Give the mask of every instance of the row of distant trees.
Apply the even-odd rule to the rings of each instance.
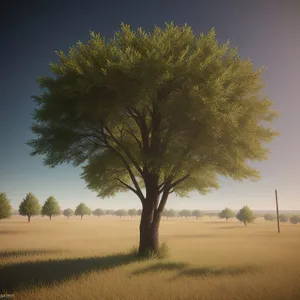
[[[60,205],[54,197],[50,196],[41,207],[38,200],[34,194],[28,193],[19,206],[19,213],[23,216],[27,216],[29,223],[32,216],[38,215],[47,216],[51,219],[55,216],[62,214],[68,218],[73,215],[80,216],[82,220],[84,215],[89,215],[93,214],[95,216],[113,215],[121,217],[130,215],[132,217],[141,216],[143,210],[139,209],[131,209],[127,210],[123,209],[114,210],[112,209],[106,210],[98,208],[93,211],[84,203],[80,203],[75,210],[68,208],[61,211]],[[180,211],[177,211],[173,209],[165,209],[161,215],[167,218],[172,217],[195,217],[198,219],[204,216],[218,216],[219,218],[228,220],[235,217],[246,225],[254,221],[255,217],[252,210],[247,206],[243,206],[236,215],[233,210],[226,208],[219,213],[212,213],[214,212],[205,213],[197,209],[195,210],[190,210],[184,209]],[[9,218],[12,213],[12,208],[8,199],[5,193],[0,193],[0,219]],[[294,224],[300,223],[300,216],[292,216],[280,215],[280,221],[285,223],[289,221]],[[276,219],[275,215],[269,214],[265,214],[264,219],[268,221],[272,221]]]

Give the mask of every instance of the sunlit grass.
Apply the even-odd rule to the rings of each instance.
[[[163,299],[219,299],[230,300],[234,299],[289,300],[300,299],[300,224],[296,225],[285,223],[281,225],[281,234],[277,234],[276,222],[267,222],[259,220],[246,227],[234,220],[226,221],[204,218],[200,220],[171,218],[162,220],[160,234],[160,242],[168,245],[170,256],[166,259],[139,260],[128,252],[138,244],[138,231],[139,219],[106,217],[85,217],[82,221],[74,217],[68,220],[59,216],[50,221],[46,218],[34,217],[29,225],[26,218],[16,216],[0,222],[0,259],[1,263],[0,276],[1,292],[15,293],[16,299]]]

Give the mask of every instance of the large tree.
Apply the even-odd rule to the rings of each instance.
[[[51,221],[52,217],[60,214],[60,208],[59,204],[56,199],[52,196],[50,196],[45,202],[42,208],[41,212],[42,216],[49,216],[49,217]]]
[[[32,221],[31,220],[31,217],[35,215],[39,215],[41,210],[41,208],[38,200],[34,194],[32,193],[28,193],[21,203],[19,207],[19,211],[20,215],[29,217],[28,218],[28,222]]]
[[[12,214],[12,208],[9,199],[7,197],[6,193],[0,193],[0,219],[10,218]]]
[[[248,179],[257,180],[260,173],[249,165],[250,161],[267,159],[268,150],[263,142],[270,142],[276,134],[268,125],[277,114],[271,108],[272,102],[263,95],[262,68],[256,70],[249,59],[243,60],[238,54],[237,49],[230,48],[230,43],[218,44],[214,29],[197,37],[189,26],[178,27],[172,23],[163,28],[156,27],[149,34],[140,29],[132,31],[129,25],[122,24],[121,29],[112,39],[107,40],[93,32],[87,44],[79,42],[66,53],[57,51],[58,62],[49,64],[53,77],[37,77],[42,93],[33,97],[37,105],[33,115],[34,121],[31,130],[38,136],[27,143],[33,148],[32,155],[44,155],[44,165],[51,167],[72,162],[74,166],[83,165],[82,177],[87,183],[87,187],[97,192],[99,197],[109,197],[123,191],[131,191],[140,199],[143,209],[140,224],[140,236],[139,255],[151,250],[157,253],[159,245],[158,233],[161,216],[169,195],[173,192],[182,197],[195,190],[203,194],[219,187],[218,176],[226,176],[237,180]]]

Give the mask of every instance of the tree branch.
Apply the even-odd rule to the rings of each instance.
[[[170,188],[173,188],[180,183],[187,179],[190,175],[189,173],[187,174],[183,177],[174,182],[170,185]]]
[[[117,180],[124,186],[133,192],[138,196],[138,192],[132,187],[124,182],[118,177],[118,176],[114,178]]]

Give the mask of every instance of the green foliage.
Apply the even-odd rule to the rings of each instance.
[[[91,214],[91,210],[90,208],[85,205],[87,204],[81,203],[76,207],[75,211],[75,215],[77,216],[81,216],[81,220],[82,219],[84,215],[89,215]]]
[[[21,203],[19,207],[19,211],[20,215],[29,217],[28,218],[29,223],[30,222],[30,218],[35,215],[39,215],[41,210],[41,208],[38,200],[34,194],[32,193],[28,193]]]
[[[255,218],[252,211],[248,206],[244,206],[244,207],[240,209],[236,216],[236,217],[239,221],[243,222],[245,226],[249,223],[253,222],[255,219]]]
[[[290,217],[290,223],[295,224],[300,223],[300,216],[298,216],[294,215]]]
[[[6,193],[0,193],[0,220],[2,219],[9,218],[12,214],[12,208],[10,202],[7,197]]]
[[[192,212],[192,216],[195,216],[197,219],[203,216],[204,214],[199,210],[195,210]]]
[[[33,132],[38,136],[27,143],[33,148],[32,155],[45,155],[44,164],[53,167],[66,162],[78,166],[84,164],[82,177],[87,183],[88,188],[98,192],[100,197],[110,197],[121,191],[132,190],[139,198],[148,173],[158,175],[160,185],[165,181],[164,189],[170,189],[182,197],[194,190],[204,194],[218,187],[217,175],[230,177],[235,180],[251,179],[258,180],[259,172],[251,167],[247,162],[266,160],[269,152],[263,145],[277,135],[268,124],[272,122],[277,114],[271,107],[273,102],[267,99],[262,92],[264,85],[262,81],[263,68],[256,70],[250,60],[242,60],[236,49],[231,48],[229,42],[221,45],[216,39],[216,32],[212,30],[197,37],[189,26],[178,27],[172,23],[163,28],[156,27],[149,34],[140,29],[132,31],[129,25],[122,24],[120,31],[110,40],[93,33],[87,44],[80,42],[71,48],[68,54],[58,51],[59,63],[49,63],[53,77],[39,77],[38,82],[42,91],[41,95],[33,97],[37,105],[34,114]]]
[[[279,218],[280,222],[288,222],[289,218],[289,216],[281,214],[280,216],[279,214]]]
[[[74,214],[74,211],[70,208],[68,208],[63,211],[63,215],[67,217],[68,218]]]
[[[93,215],[96,216],[100,217],[101,216],[105,215],[105,211],[103,209],[99,208],[97,210],[96,208],[93,212]]]
[[[60,214],[60,208],[59,204],[53,196],[50,196],[46,201],[42,207],[42,208],[41,212],[42,216],[49,216],[50,220],[52,217]]]
[[[192,216],[192,212],[190,210],[184,209],[185,210],[181,210],[179,213],[179,216],[182,217],[186,217],[187,218]]]
[[[115,214],[117,215],[115,216],[123,217],[121,216],[126,216],[127,215],[127,211],[124,209],[118,209],[119,210],[116,210]]]
[[[264,219],[267,221],[272,221],[276,220],[276,216],[272,214],[268,213],[266,214],[264,214]]]
[[[230,209],[228,208],[226,208],[222,210],[218,215],[220,219],[225,219],[227,220],[231,218],[235,217],[235,213]]]
[[[132,217],[137,215],[137,210],[135,209],[129,209],[128,211],[128,215]]]

